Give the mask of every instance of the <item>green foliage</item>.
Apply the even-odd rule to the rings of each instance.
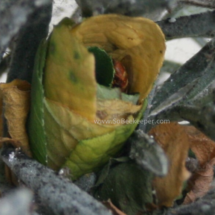
[[[96,72],[96,77],[97,83],[104,86],[111,87],[113,80],[115,72],[112,60],[110,57],[104,50],[97,47],[91,47],[87,49],[89,50],[88,51],[94,54],[95,58],[95,60],[96,66],[95,64]]]
[[[100,200],[104,201],[111,200],[114,205],[123,211],[128,215],[135,215],[146,210],[146,205],[150,205],[153,201],[151,187],[151,183],[153,176],[151,172],[146,170],[140,169],[133,161],[126,162],[120,163],[110,169],[106,168],[106,171],[103,171],[99,177],[102,177],[104,181],[96,190],[94,196]],[[107,175],[108,170],[108,177]]]
[[[33,154],[41,163],[46,164],[46,154],[47,156],[46,147],[46,141],[44,125],[44,117],[43,100],[44,96],[43,83],[43,71],[45,64],[46,56],[47,44],[44,40],[40,45],[39,49],[38,50],[35,62],[35,66],[33,76],[32,82],[31,101],[31,109],[28,122],[28,130],[30,142],[30,146]],[[35,143],[37,144],[32,144]]]

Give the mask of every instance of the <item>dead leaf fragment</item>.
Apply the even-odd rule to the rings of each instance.
[[[28,82],[20,80],[14,80],[13,82],[0,84],[0,88],[2,96],[4,109],[4,117],[6,118],[7,122],[8,130],[11,138],[18,141],[20,144],[20,146],[26,154],[31,155],[31,153],[29,147],[28,138],[26,130],[26,122],[30,107],[30,85]]]
[[[155,178],[153,183],[156,191],[159,206],[171,206],[174,200],[181,192],[182,184],[184,180],[188,179],[189,174],[185,167],[185,161],[187,154],[189,148],[194,152],[198,160],[198,168],[193,169],[192,175],[188,181],[188,192],[184,200],[183,204],[188,204],[203,196],[210,190],[214,172],[213,171],[213,167],[215,164],[215,142],[205,136],[202,132],[198,131],[195,127],[191,126],[183,126],[176,123],[172,123],[168,124],[161,124],[152,129],[149,134],[154,136],[156,142],[160,144],[166,153],[169,159],[170,163],[170,168],[168,174],[163,178]]]
[[[203,197],[210,189],[213,178],[214,173],[213,166],[215,163],[215,159],[214,157],[211,161],[206,164],[205,168],[197,170],[197,171],[193,173],[192,177],[191,177],[188,182],[189,190],[191,190],[187,193],[185,198],[183,204],[188,204],[193,202],[198,198]]]
[[[184,200],[183,204],[188,204],[203,196],[210,190],[213,179],[214,172],[213,167],[215,164],[215,142],[210,139],[201,132],[196,129],[195,127],[191,126],[187,126],[185,127],[184,127],[189,139],[190,145],[191,150],[194,152],[197,158],[199,163],[199,167],[193,172],[192,176],[189,180],[188,183],[188,187],[189,191],[186,196]]]
[[[173,201],[181,194],[183,182],[187,179],[190,175],[185,166],[185,162],[187,157],[187,153],[189,148],[189,141],[187,136],[185,132],[184,133],[184,128],[176,123],[170,123],[168,124],[162,124],[158,125],[150,130],[149,135],[153,135],[156,142],[161,145],[169,160],[169,170],[167,175],[163,178],[157,177],[154,179],[153,184],[154,188],[155,188],[159,206],[164,206],[169,207],[173,205]]]
[[[186,133],[187,133],[189,139],[190,145],[191,150],[192,150],[198,159],[200,166],[204,166],[206,163],[210,161],[212,157],[215,157],[215,152],[214,154],[215,148],[215,142],[206,136],[201,132],[194,127],[192,126],[185,126],[184,128]]]

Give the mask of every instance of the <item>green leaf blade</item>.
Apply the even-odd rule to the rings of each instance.
[[[44,93],[42,80],[43,76],[43,69],[45,65],[46,53],[47,48],[47,44],[44,40],[40,45],[36,56],[34,72],[33,73],[32,85],[31,96],[31,108],[28,123],[28,131],[31,150],[33,154],[33,155],[37,160],[43,164],[46,164],[46,158],[47,154],[46,149],[46,138],[44,126],[44,116],[43,103]]]
[[[130,136],[138,125],[138,122],[141,118],[146,107],[146,101],[141,110],[135,120],[135,123],[127,124],[122,126],[116,127],[116,129],[106,134],[95,137],[90,139],[86,139],[79,142],[68,158],[64,166],[69,167],[72,171],[72,179],[74,180],[78,178],[82,175],[93,171],[97,171],[100,167],[107,163],[109,159],[116,155],[116,153],[122,148],[124,143]]]
[[[111,87],[113,80],[115,71],[114,68],[112,60],[110,57],[104,50],[97,47],[92,47],[88,48],[88,51],[94,54],[96,61],[96,79],[99,84],[109,87]]]

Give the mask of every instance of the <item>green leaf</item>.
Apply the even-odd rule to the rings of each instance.
[[[214,73],[215,67],[215,63],[213,60],[203,72],[203,74],[199,77],[197,82],[195,86],[190,91],[187,95],[185,99],[185,102],[183,99],[182,104],[185,104],[189,102],[191,103],[193,102],[200,97],[201,97],[202,100],[202,96],[201,93],[206,89],[214,82],[215,76],[215,71]],[[201,104],[204,105],[206,104]]]
[[[153,176],[149,171],[140,169],[134,162],[125,162],[127,163],[122,163],[113,168],[109,170],[109,174],[105,180],[102,186],[98,187],[93,195],[99,200],[106,201],[110,198],[113,204],[124,212],[129,215],[135,215],[146,210],[145,205],[153,202],[151,185]]]
[[[121,94],[122,94],[120,89],[118,88],[109,88],[99,84],[97,84],[97,98],[104,100],[106,99],[110,100],[108,99],[119,99],[121,98]]]
[[[204,48],[195,55],[183,65],[175,72],[171,75],[167,81],[165,81],[161,88],[156,94],[152,102],[152,112],[156,113],[173,106],[173,104],[177,103],[187,96],[188,92],[195,87],[196,83],[195,80],[198,80],[203,75],[204,75],[205,71],[209,65],[209,61],[207,61],[205,55],[210,53],[212,50],[213,45],[209,43],[205,46]],[[201,90],[203,89],[198,88]],[[195,68],[194,70],[192,69]]]
[[[139,111],[140,106],[137,107],[138,114],[132,115],[129,119],[135,119],[135,123],[122,125],[116,125],[110,126],[93,122],[95,118],[97,85],[94,72],[95,68],[94,58],[93,54],[88,52],[86,48],[72,35],[70,26],[58,25],[54,30],[48,42],[48,52],[46,43],[41,46],[38,52],[32,87],[32,104],[30,116],[29,128],[31,147],[35,157],[42,163],[56,170],[64,166],[69,167],[72,171],[72,178],[75,179],[84,174],[97,170],[119,151],[123,146],[123,144],[132,133],[136,127],[145,109],[146,103],[141,107],[143,108]],[[119,99],[132,102],[136,105],[139,95],[128,95],[121,93],[118,88],[109,91],[106,87],[101,86],[107,94],[101,93],[101,95],[107,97],[110,92],[115,92]],[[113,65],[110,66],[112,72],[110,85],[113,78]],[[88,110],[91,103],[92,111]],[[112,60],[108,57],[112,65]],[[92,113],[89,118],[89,113]]]
[[[64,25],[65,19],[64,22],[59,24],[54,28],[52,33],[49,38],[48,52],[44,72],[43,86],[44,86],[45,97],[53,101],[58,102],[67,107],[91,121],[94,120],[95,115],[96,111],[96,89],[95,66],[95,59],[92,53],[89,53],[82,43],[71,33],[72,26]]]
[[[133,103],[133,104],[137,104],[138,100],[139,100],[140,94],[139,93],[137,94],[130,95],[123,93],[122,94],[122,100]]]
[[[115,71],[114,68],[112,60],[110,57],[104,50],[97,47],[92,47],[88,48],[88,51],[94,54],[96,61],[96,79],[99,84],[109,87],[111,87],[113,80]]]
[[[137,103],[139,99],[139,93],[137,94],[129,95],[125,93],[121,92],[122,91],[118,88],[110,88],[97,84],[97,98],[105,100],[116,99],[117,99],[133,103],[133,104],[137,104]]]
[[[130,158],[134,159],[136,162],[138,164],[145,169],[146,169],[159,176],[165,176],[168,172],[168,160],[163,150],[154,140],[154,139],[150,138],[149,135],[145,134],[142,130],[138,129],[133,134],[129,140],[130,144],[131,142]]]
[[[94,186],[94,188],[98,187],[99,186],[104,183],[104,182],[108,176],[111,169],[111,165],[112,166],[116,164],[122,163],[130,161],[130,158],[128,157],[121,157],[117,158],[111,158],[107,164],[101,169],[97,175],[98,175],[96,183]]]
[[[43,164],[46,164],[46,154],[47,156],[46,147],[46,139],[44,125],[44,114],[43,103],[44,93],[42,79],[43,75],[43,71],[45,64],[46,57],[47,45],[46,41],[43,41],[40,45],[36,55],[35,66],[33,74],[32,84],[31,91],[31,108],[28,123],[28,130],[30,142],[30,146],[34,157],[40,162]]]
[[[71,27],[72,26],[76,23],[71,19],[67,17],[64,18],[55,26],[58,27],[62,25]]]
[[[69,167],[72,171],[72,175],[73,179],[78,179],[81,175],[95,171],[96,171],[107,162],[111,158],[123,147],[124,143],[129,137],[132,134],[138,123],[132,123],[121,126],[117,127],[112,131],[106,134],[98,136],[94,138],[82,140],[78,143],[76,147],[71,153],[66,162],[64,166]],[[138,122],[142,116],[143,113],[146,107],[146,102],[145,102],[135,121]]]
[[[207,61],[205,58],[206,53],[201,51],[192,58],[185,64],[175,73],[170,77],[175,77],[175,79],[171,79],[166,81],[160,91],[157,92],[152,103],[152,110],[149,117],[154,117],[162,119],[168,118],[170,120],[178,121],[182,119],[190,121],[192,123],[193,119],[198,125],[200,121],[200,109],[196,115],[192,109],[197,107],[200,108],[213,103],[213,83],[215,76],[214,70],[215,68],[215,61]],[[198,68],[194,73],[190,70],[186,70],[193,67]],[[203,48],[203,51],[208,51],[209,45]],[[201,62],[204,58],[204,63],[203,68]],[[185,78],[179,78],[179,74],[180,75]],[[177,92],[173,93],[177,87]],[[195,64],[201,65],[201,68]],[[208,127],[205,124],[204,127]],[[161,97],[163,99],[161,102]],[[198,59],[201,57],[202,59]],[[192,79],[189,78],[192,77]],[[202,117],[205,118],[205,116]]]

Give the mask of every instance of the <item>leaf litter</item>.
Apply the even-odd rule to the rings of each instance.
[[[154,187],[156,191],[159,206],[164,206],[171,207],[176,199],[182,191],[183,186],[183,182],[187,180],[188,184],[186,191],[187,193],[184,199],[183,204],[188,204],[194,201],[203,196],[211,189],[211,185],[213,180],[213,173],[214,175],[213,167],[215,163],[215,142],[210,139],[201,132],[192,126],[183,126],[176,123],[171,123],[167,124],[161,124],[151,129],[149,134],[153,135],[158,144],[160,144],[169,159],[169,172],[165,177],[161,178],[156,177],[153,182]],[[193,172],[189,173],[185,166],[185,164],[189,149],[191,149],[195,155],[198,162],[197,168],[195,168]]]
[[[4,111],[4,117],[6,118],[8,129],[9,135],[12,139],[12,141],[16,147],[21,147],[24,152],[28,155],[31,156],[31,150],[30,152],[28,137],[26,129],[26,122],[30,107],[30,85],[28,82],[17,79],[9,83],[4,83],[0,84],[0,88],[1,100],[3,105]],[[3,141],[9,141],[4,139],[3,139]]]

